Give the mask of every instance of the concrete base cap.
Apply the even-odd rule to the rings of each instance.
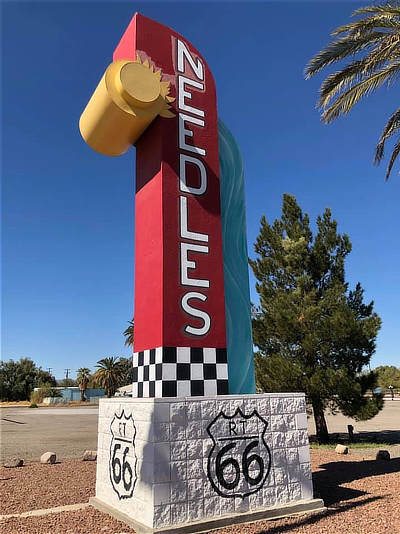
[[[179,534],[206,533],[212,530],[236,524],[265,520],[272,520],[305,513],[319,513],[326,510],[324,503],[321,499],[315,499],[304,501],[299,501],[285,505],[258,510],[235,514],[222,516],[215,519],[208,519],[179,525],[160,528],[152,528],[144,525],[136,521],[127,515],[119,511],[95,497],[89,499],[89,504],[95,508],[110,515],[116,519],[125,523],[131,527],[139,534],[171,534],[175,533]]]

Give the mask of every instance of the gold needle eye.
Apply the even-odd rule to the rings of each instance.
[[[132,62],[123,66],[119,72],[119,82],[121,89],[121,95],[127,102],[140,107],[149,107],[157,100],[161,93],[161,87],[159,78],[148,68],[141,64]]]
[[[112,63],[107,69],[80,118],[79,126],[82,136],[88,145],[100,153],[113,156],[120,155],[127,151],[138,139],[155,118],[159,115],[167,118],[176,116],[170,110],[170,104],[174,99],[169,96],[170,83],[162,80],[162,72],[153,68],[147,60],[143,63],[138,56],[135,61],[121,60]]]

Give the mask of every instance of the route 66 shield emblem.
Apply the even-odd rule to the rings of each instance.
[[[137,459],[135,452],[135,443],[136,429],[131,413],[128,417],[123,410],[119,416],[116,412],[110,426],[112,437],[110,452],[109,468],[111,483],[120,500],[132,497],[137,477],[136,469]]]
[[[268,423],[254,410],[250,415],[246,415],[238,408],[232,416],[227,416],[221,411],[218,415],[207,427],[207,432],[213,441],[213,445],[208,458],[207,476],[212,486],[219,495],[225,497],[245,497],[258,491],[264,484],[269,474],[271,465],[271,454],[268,446],[264,438]]]

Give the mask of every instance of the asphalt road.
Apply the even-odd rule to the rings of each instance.
[[[98,407],[41,407],[37,409],[33,409],[18,407],[7,407],[1,409],[0,436],[0,456],[1,460],[14,456],[19,456],[28,461],[38,461],[42,453],[48,451],[56,452],[58,459],[74,458],[81,456],[84,449],[97,449],[97,431]],[[379,415],[369,421],[358,423],[341,415],[327,415],[329,431],[333,433],[340,432],[347,432],[347,425],[352,423],[356,432],[366,432],[369,436],[393,443],[400,443],[400,402],[387,401],[384,408]],[[313,419],[309,417],[309,431],[311,435],[315,433]]]
[[[400,401],[396,401],[386,400],[383,409],[373,418],[367,421],[363,421],[357,422],[340,414],[334,415],[326,414],[328,429],[330,433],[343,433],[347,434],[347,425],[353,425],[355,434],[359,433],[364,440],[368,439],[373,440],[377,439],[382,442],[383,441],[390,443],[400,444]],[[315,434],[315,427],[313,417],[309,417],[308,421],[309,435]]]
[[[0,460],[14,456],[18,456],[27,461],[38,461],[42,453],[49,451],[55,452],[58,459],[80,457],[85,449],[97,449],[97,433],[98,407],[40,407],[36,409],[7,407],[1,409],[0,436]]]

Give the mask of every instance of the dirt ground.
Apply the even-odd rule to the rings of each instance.
[[[387,462],[374,460],[371,456],[371,451],[365,450],[363,455],[338,456],[334,451],[311,450],[315,495],[324,499],[327,509],[325,513],[313,516],[305,515],[274,521],[265,521],[219,529],[216,534],[400,534],[400,457]],[[68,504],[87,502],[90,496],[94,495],[95,463],[73,460],[51,465],[30,464],[22,468],[10,469],[0,468],[1,514],[19,513],[29,510]],[[82,510],[58,513],[37,517],[3,519],[0,523],[0,533],[6,534],[133,534],[133,529],[89,507]]]

